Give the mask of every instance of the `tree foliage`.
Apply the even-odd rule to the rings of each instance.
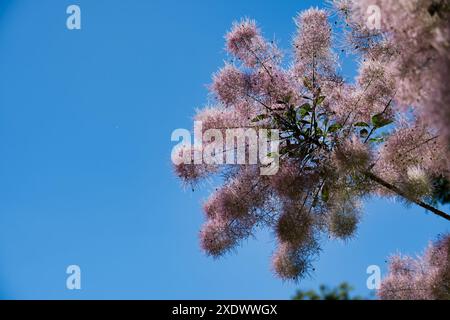
[[[338,286],[334,288],[330,288],[325,285],[321,285],[318,292],[314,290],[308,290],[306,291],[302,290],[298,290],[296,294],[293,298],[293,300],[361,300],[365,298],[358,296],[352,296],[351,293],[354,288],[347,283],[343,282]]]

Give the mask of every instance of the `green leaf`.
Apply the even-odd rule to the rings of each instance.
[[[296,113],[294,109],[293,108],[289,108],[288,111],[286,111],[285,115],[290,122],[295,122],[296,120]]]
[[[328,132],[333,133],[339,130],[343,127],[341,124],[336,123],[332,125],[331,125],[328,130]]]
[[[315,102],[316,102],[316,105],[318,105],[322,104],[326,97],[325,96],[321,96],[317,98]]]
[[[318,127],[315,129],[316,133],[317,134],[321,136],[323,135],[323,132],[321,128]]]
[[[298,108],[297,112],[302,118],[306,116],[312,109],[309,103],[306,103],[299,107],[299,110]]]
[[[311,105],[309,103],[305,103],[299,107],[299,109],[303,109],[309,111],[313,110],[312,109]]]
[[[269,115],[267,114],[261,114],[257,116],[250,122],[258,122],[265,119],[269,117]]]
[[[354,124],[353,125],[353,126],[358,127],[370,127],[370,125],[364,122],[358,122]]]
[[[372,138],[368,140],[371,142],[376,143],[380,143],[385,141],[385,138],[383,137],[375,137],[377,138]]]
[[[372,122],[376,129],[377,128],[381,128],[390,124],[394,122],[392,119],[388,118],[385,117],[383,113],[379,113],[381,114],[377,114],[372,117]]]

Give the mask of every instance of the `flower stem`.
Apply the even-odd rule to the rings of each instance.
[[[435,214],[449,221],[450,221],[450,215],[418,199],[412,199],[409,197],[401,190],[397,187],[393,185],[372,173],[372,172],[367,171],[363,173],[366,177],[377,183],[394,192],[398,195],[408,200],[413,202],[418,205]]]

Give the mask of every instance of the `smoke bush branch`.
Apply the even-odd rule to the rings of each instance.
[[[397,187],[391,184],[372,173],[368,171],[364,172],[364,174],[366,177],[388,189],[393,192],[409,201],[413,202],[423,208],[449,221],[450,221],[450,215],[424,202],[420,200],[409,197],[409,196]]]

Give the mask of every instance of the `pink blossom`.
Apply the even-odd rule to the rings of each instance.
[[[272,263],[273,269],[277,276],[284,280],[292,280],[297,281],[308,274],[311,268],[310,261],[310,255],[315,253],[317,249],[315,242],[305,243],[304,247],[295,247],[288,243],[280,243],[280,244],[272,259]]]
[[[217,166],[205,164],[205,163],[201,161],[202,154],[202,150],[196,146],[185,145],[179,148],[175,154],[176,159],[171,159],[175,162],[174,167],[175,174],[186,184],[190,183],[194,184],[214,173],[218,170]]]
[[[298,32],[294,39],[295,61],[296,62],[295,69],[298,76],[303,76],[308,75],[311,79],[313,76],[313,66],[324,71],[332,71],[334,63],[334,58],[331,52],[331,27],[328,21],[328,14],[323,10],[316,9],[312,8],[301,13],[297,16],[296,21]],[[320,77],[318,72],[315,76]]]
[[[300,247],[313,241],[315,224],[314,217],[309,211],[308,213],[309,208],[301,205],[301,202],[286,202],[284,204],[282,213],[277,221],[276,231],[279,241],[283,243],[288,243],[295,247]]]
[[[343,172],[354,172],[363,171],[367,169],[371,163],[372,155],[368,145],[362,142],[361,139],[354,135],[349,138],[350,139],[345,139],[342,143],[337,146],[333,155],[333,161],[339,171]]]
[[[294,161],[286,161],[281,164],[281,168],[276,175],[270,177],[270,185],[280,197],[292,200],[300,201],[315,185],[319,179],[318,175],[313,173],[309,175],[305,175],[301,170],[301,166],[298,162]]]
[[[435,243],[430,245],[423,255],[414,259],[410,257],[397,255],[391,258],[389,264],[389,274],[382,282],[381,288],[378,293],[379,297],[384,300],[394,300],[398,299],[405,300],[446,300],[450,299],[450,235],[446,235]]]
[[[249,214],[251,210],[261,207],[264,203],[266,194],[258,183],[256,178],[259,172],[254,170],[249,169],[241,172],[234,178],[221,188],[216,191],[204,204],[204,210],[208,218],[227,220],[229,220],[242,217]]]
[[[262,37],[258,28],[254,20],[245,19],[239,22],[234,23],[231,31],[226,35],[227,49],[229,52],[238,58],[248,67],[254,67],[261,62],[267,49],[267,45]]]
[[[414,166],[419,166],[427,173],[431,176],[442,174],[448,174],[448,162],[447,151],[439,137],[433,134],[426,124],[419,120],[413,124],[402,119],[393,133],[388,138],[386,142],[381,148],[374,170],[382,177],[386,180],[395,183],[395,181],[401,181],[407,171]]]
[[[225,222],[218,220],[208,220],[203,226],[202,230],[200,232],[200,241],[202,249],[208,253],[213,256],[219,256],[234,246],[236,242],[236,240],[231,231]]]
[[[347,22],[353,30],[351,40],[363,53],[366,59],[374,59],[383,65],[388,70],[396,86],[396,99],[400,106],[407,107],[413,106],[428,125],[438,129],[447,141],[447,146],[450,141],[450,131],[448,123],[450,122],[450,91],[447,86],[450,81],[450,65],[449,61],[450,49],[450,11],[444,7],[448,5],[447,1],[424,0],[412,1],[382,0],[336,0],[337,8],[349,13]],[[367,10],[369,5],[377,5],[381,12],[381,29],[368,33],[366,23],[368,17]],[[358,39],[365,39],[366,45],[362,45]]]
[[[429,204],[433,197],[436,177],[450,177],[450,97],[448,87],[450,72],[448,11],[430,7],[435,0],[402,1],[394,0],[334,0],[344,19],[344,32],[349,49],[356,54],[359,65],[355,81],[349,81],[338,75],[338,62],[333,50],[334,41],[327,11],[312,8],[296,16],[297,32],[293,41],[293,62],[287,68],[275,44],[264,39],[255,22],[247,19],[234,24],[226,39],[227,51],[236,58],[215,74],[210,89],[215,99],[215,105],[198,111],[194,119],[202,123],[202,133],[210,129],[218,129],[221,133],[230,128],[272,128],[280,131],[279,170],[272,177],[259,174],[264,165],[260,163],[209,166],[192,160],[175,164],[176,174],[185,182],[197,182],[208,177],[221,178],[222,182],[204,203],[205,223],[200,234],[201,245],[207,254],[217,257],[230,251],[251,235],[257,227],[266,227],[272,230],[279,247],[273,258],[273,270],[282,279],[297,280],[307,275],[320,248],[317,239],[325,235],[330,238],[348,240],[355,235],[362,216],[362,199],[375,195],[394,196],[408,203],[414,203],[449,220],[448,215]],[[390,296],[402,298],[439,296],[432,290],[443,290],[439,284],[450,277],[440,266],[447,264],[447,256],[435,248],[430,250],[422,260],[398,258],[392,260],[391,276],[384,283],[381,295],[387,297],[399,287],[407,287],[406,293]],[[382,14],[381,30],[371,30],[367,25],[367,7],[372,4],[380,6]],[[183,154],[198,154],[210,147],[213,141],[203,141],[203,150],[193,150],[189,147]],[[254,147],[258,144],[248,139],[245,143]],[[266,158],[275,157],[271,151]]]
[[[230,64],[226,64],[219,72],[215,74],[213,78],[212,91],[217,95],[218,99],[226,105],[230,105],[244,98],[246,94],[251,87],[250,78],[240,70],[236,67]]]

